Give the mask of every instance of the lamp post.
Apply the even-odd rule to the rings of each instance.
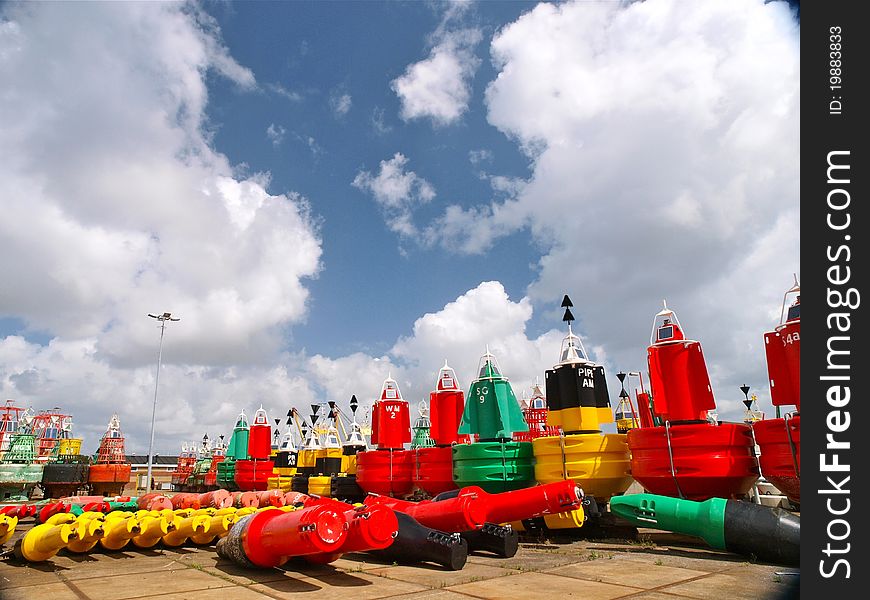
[[[146,488],[148,493],[152,492],[153,443],[154,443],[155,420],[159,378],[162,360],[162,345],[164,336],[166,321],[179,321],[181,318],[173,318],[169,312],[165,312],[160,315],[148,314],[149,317],[157,319],[160,323],[161,330],[156,374],[155,379],[155,389],[152,410],[150,440],[148,454],[147,483]]]

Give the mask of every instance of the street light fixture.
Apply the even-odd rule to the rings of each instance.
[[[155,388],[153,405],[152,410],[150,440],[148,454],[147,481],[146,489],[149,494],[152,490],[153,443],[154,443],[155,420],[159,378],[162,360],[162,345],[164,336],[166,321],[179,321],[181,318],[173,318],[169,312],[165,312],[160,315],[156,315],[150,313],[146,316],[156,319],[160,322],[160,327],[161,331],[157,365],[157,372],[155,378]]]

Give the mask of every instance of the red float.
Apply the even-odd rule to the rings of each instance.
[[[250,519],[240,527],[241,543],[245,558],[255,565],[261,567],[276,567],[282,565],[291,557],[304,555],[336,552],[344,543],[348,524],[341,503],[336,503],[322,504],[290,512],[278,510],[264,510],[250,515]],[[235,525],[230,531],[230,535],[234,535],[236,529]]]
[[[234,481],[241,491],[265,491],[268,487],[268,479],[273,476],[274,460],[269,460],[271,451],[271,428],[266,411],[261,406],[256,412],[250,426],[247,450],[247,459],[235,461]]]
[[[435,442],[436,446],[449,446],[454,443],[466,443],[470,441],[468,435],[459,435],[457,432],[465,406],[464,392],[460,388],[454,370],[446,364],[440,369],[435,390],[430,393],[430,401],[429,405],[431,425],[430,436]]]
[[[414,485],[432,497],[444,492],[458,488],[453,480],[453,469],[452,446],[439,447],[418,448],[414,450],[415,456],[415,468],[413,480]]]
[[[796,279],[794,286],[785,293],[779,326],[774,331],[765,333],[764,338],[772,403],[777,407],[791,405],[796,407],[795,413],[781,418],[758,421],[753,426],[757,443],[760,449],[759,461],[762,475],[794,502],[800,503],[800,286]]]
[[[405,444],[411,442],[411,435],[408,403],[404,400],[395,380],[388,376],[384,383],[379,398],[372,407],[372,443],[378,445],[376,450],[357,453],[357,483],[363,491],[391,496],[405,496],[413,490],[413,478],[415,467],[415,452],[403,450]]]
[[[501,523],[518,521],[548,514],[556,514],[578,509],[583,501],[583,494],[573,481],[565,480],[492,495],[475,485],[462,488],[448,498],[437,500],[427,500],[415,503],[381,496],[368,496],[364,502],[368,505],[383,504],[397,511],[407,514],[425,526],[448,532],[458,532],[478,529],[486,523]]]
[[[408,404],[403,398],[395,380],[389,376],[384,382],[379,400],[375,402],[372,408],[372,428],[371,441],[380,450],[400,450],[404,448],[404,444],[410,443],[411,439],[409,409]]]
[[[647,490],[656,494],[702,501],[712,497],[732,498],[745,495],[759,475],[751,429],[748,425],[736,423],[719,423],[707,413],[716,408],[700,343],[686,338],[675,314],[665,306],[654,321],[648,356],[652,403],[639,399],[641,427],[628,430],[627,439],[631,454],[631,476]]]
[[[413,489],[413,478],[415,463],[414,451],[406,450],[373,450],[357,454],[357,484],[366,492],[399,497],[410,494]]]
[[[713,497],[730,498],[746,494],[758,476],[758,469],[754,455],[751,429],[747,424],[725,423],[718,425],[700,423],[632,429],[628,433],[628,443],[631,450],[631,475],[650,493],[699,501]]]
[[[761,447],[759,459],[761,472],[768,481],[781,491],[793,502],[800,504],[800,414],[794,416],[776,419],[767,419],[756,422],[753,426],[756,442]]]
[[[344,508],[344,514],[348,524],[347,534],[344,542],[335,553],[307,555],[306,559],[310,562],[320,564],[331,563],[346,553],[385,549],[390,546],[398,533],[398,520],[394,511],[384,505],[362,506],[354,507],[344,503],[336,502],[339,506]]]

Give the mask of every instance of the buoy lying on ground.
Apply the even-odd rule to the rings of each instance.
[[[700,502],[650,494],[636,494],[612,498],[611,511],[639,526],[666,530],[700,537],[714,548],[727,550],[746,556],[753,556],[761,560],[789,566],[800,566],[800,520],[798,516],[779,508],[773,508],[743,501],[713,498]]]

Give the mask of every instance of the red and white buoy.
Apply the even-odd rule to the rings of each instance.
[[[793,502],[800,503],[800,285],[795,277],[795,283],[784,295],[780,323],[774,330],[764,334],[765,346],[772,402],[775,407],[794,405],[796,410],[779,418],[761,420],[753,424],[756,441],[760,449],[759,461],[762,475],[786,495]]]
[[[650,493],[700,501],[713,497],[734,498],[745,495],[760,474],[753,450],[754,444],[750,427],[746,424],[718,422],[714,416],[716,407],[700,342],[686,338],[675,313],[666,306],[655,317],[648,354],[649,373],[652,392],[650,411],[654,426],[644,426],[627,431],[627,439],[631,454],[631,474]]]

